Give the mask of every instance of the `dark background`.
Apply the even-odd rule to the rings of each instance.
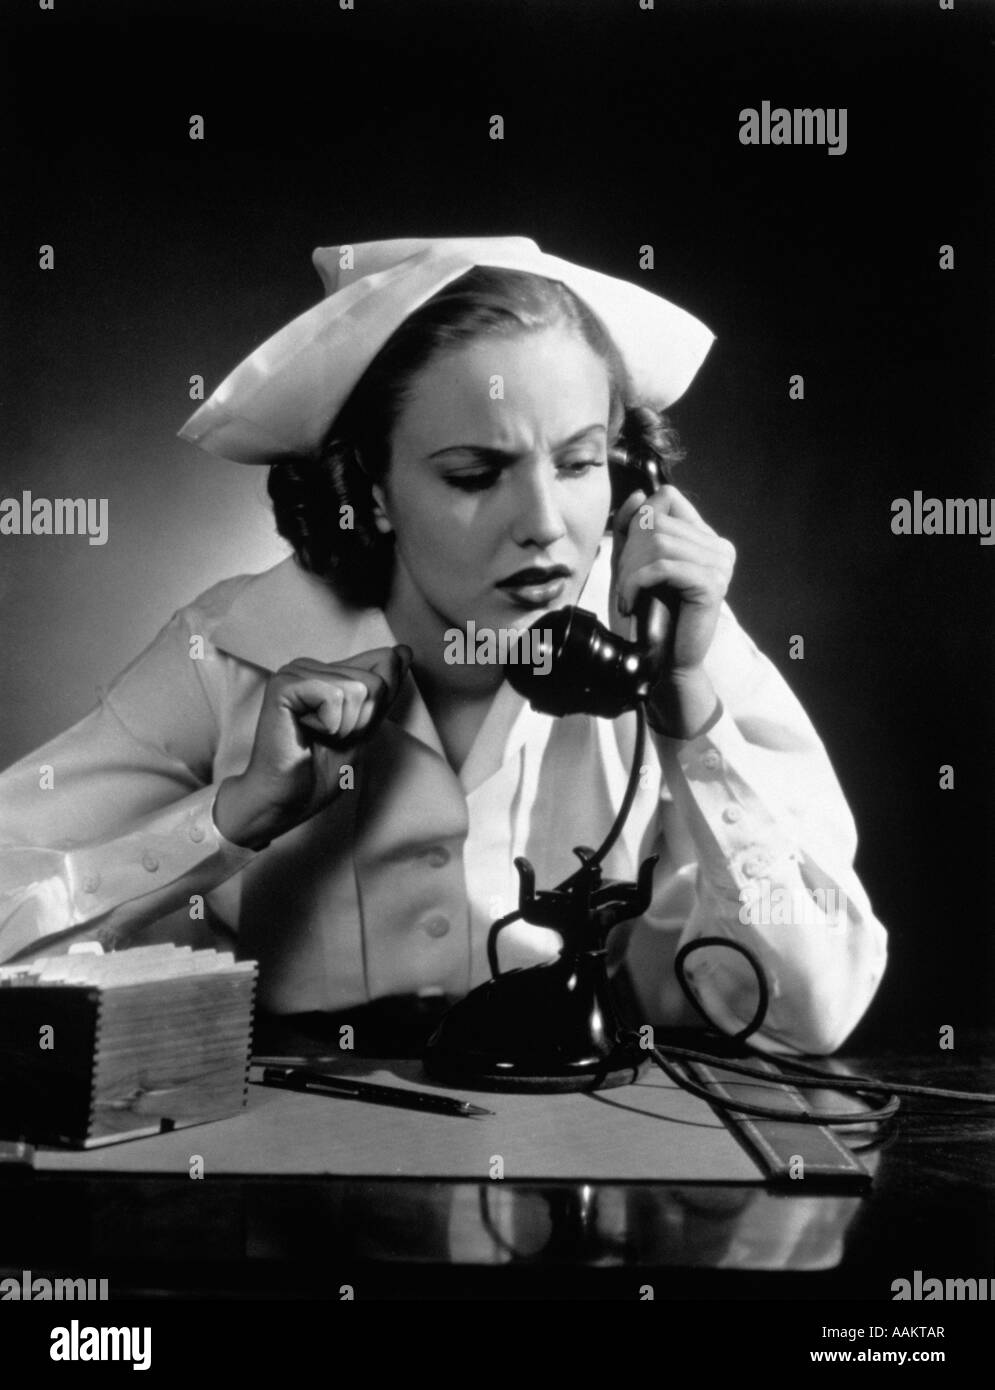
[[[892,940],[891,969],[858,1037],[934,1044],[939,1029],[992,1018],[993,573],[995,549],[970,536],[892,536],[890,502],[920,489],[941,497],[992,496],[993,178],[995,7],[958,0],[952,13],[931,0],[659,2],[647,12],[634,0],[358,0],[344,13],[333,0],[267,4],[65,3],[46,13],[26,1],[5,16],[4,182],[1,495],[108,497],[111,539],[101,548],[80,537],[0,537],[0,766],[12,761],[88,711],[96,690],[143,647],[174,609],[225,575],[265,568],[283,555],[265,504],[264,473],[213,460],[173,436],[190,411],[188,377],[203,373],[208,393],[242,356],[319,296],[309,253],[314,246],[402,236],[526,234],[554,253],[642,282],[701,316],[719,340],[675,418],[691,454],[677,479],[740,555],[731,601],[742,623],[786,675],[825,739],[862,831],[858,868]],[[762,103],[848,109],[848,149],[741,146],[738,111]],[[956,270],[938,270],[940,244],[955,246]],[[805,401],[787,399],[791,374],[805,375]],[[37,269],[41,244],[55,246],[55,271]],[[954,765],[955,790],[939,790],[939,765]],[[654,245],[656,270],[638,270],[642,244]],[[205,141],[187,138],[193,113],[205,117]],[[787,659],[792,634],[805,637],[804,661]],[[504,142],[487,137],[492,114],[505,117]]]

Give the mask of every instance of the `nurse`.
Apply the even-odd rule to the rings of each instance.
[[[635,494],[619,463],[653,459],[667,476],[680,451],[663,411],[685,390],[709,348],[712,334],[687,313],[640,288],[546,255],[524,237],[370,243],[315,252],[328,295],[237,367],[180,433],[221,457],[269,466],[269,495],[294,556],[265,574],[225,581],[181,611],[81,724],[0,777],[0,959],[23,958],[92,935],[110,944],[142,940],[141,928],[206,897],[214,920],[261,962],[262,1002],[277,1014],[327,1013],[398,996],[455,998],[485,977],[487,927],[516,905],[515,855],[526,853],[547,887],[573,868],[572,846],[599,843],[618,808],[633,746],[634,717],[541,716],[511,690],[497,661],[454,660],[454,634],[490,634],[494,651],[555,608],[580,602],[624,633],[640,593],[663,599],[668,615],[667,659],[647,705],[652,739],[629,823],[605,871],[628,878],[645,852],[661,854],[650,911],[612,937],[612,967],[642,1019],[663,1024],[687,1020],[670,968],[677,945],[705,934],[747,944],[767,973],[773,1003],[757,1043],[773,1050],[832,1051],[864,1013],[884,969],[884,934],[853,871],[854,826],[822,745],[782,679],[742,632],[725,603],[735,552],[673,484]],[[752,1015],[756,986],[737,953],[710,948],[692,957],[691,984],[717,1024],[735,1031]],[[501,936],[504,966],[550,958],[556,934],[520,922]],[[69,774],[41,812],[29,783],[42,755]],[[807,910],[768,921],[754,909],[761,888]],[[83,847],[59,844],[83,825],[92,831]],[[811,909],[831,889],[832,912]]]

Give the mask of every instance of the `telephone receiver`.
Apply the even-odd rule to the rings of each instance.
[[[664,663],[667,627],[667,609],[660,600],[643,591],[634,604],[635,639],[622,638],[600,622],[592,612],[580,607],[565,607],[543,616],[528,629],[528,643],[522,633],[523,651],[531,653],[534,663],[508,664],[504,674],[509,682],[538,712],[560,716],[580,712],[613,719],[647,700]],[[635,484],[651,496],[665,481],[657,459],[649,455],[634,462],[624,455],[611,460],[633,473]]]

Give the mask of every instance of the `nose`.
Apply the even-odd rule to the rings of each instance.
[[[515,490],[515,513],[511,536],[519,546],[546,549],[567,534],[556,489],[555,473],[547,464],[533,463],[514,471],[519,473]]]

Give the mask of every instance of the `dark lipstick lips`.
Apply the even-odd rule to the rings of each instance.
[[[570,576],[571,571],[562,565],[549,568],[541,568],[535,567],[524,569],[499,582],[498,587],[518,588],[545,585]]]

